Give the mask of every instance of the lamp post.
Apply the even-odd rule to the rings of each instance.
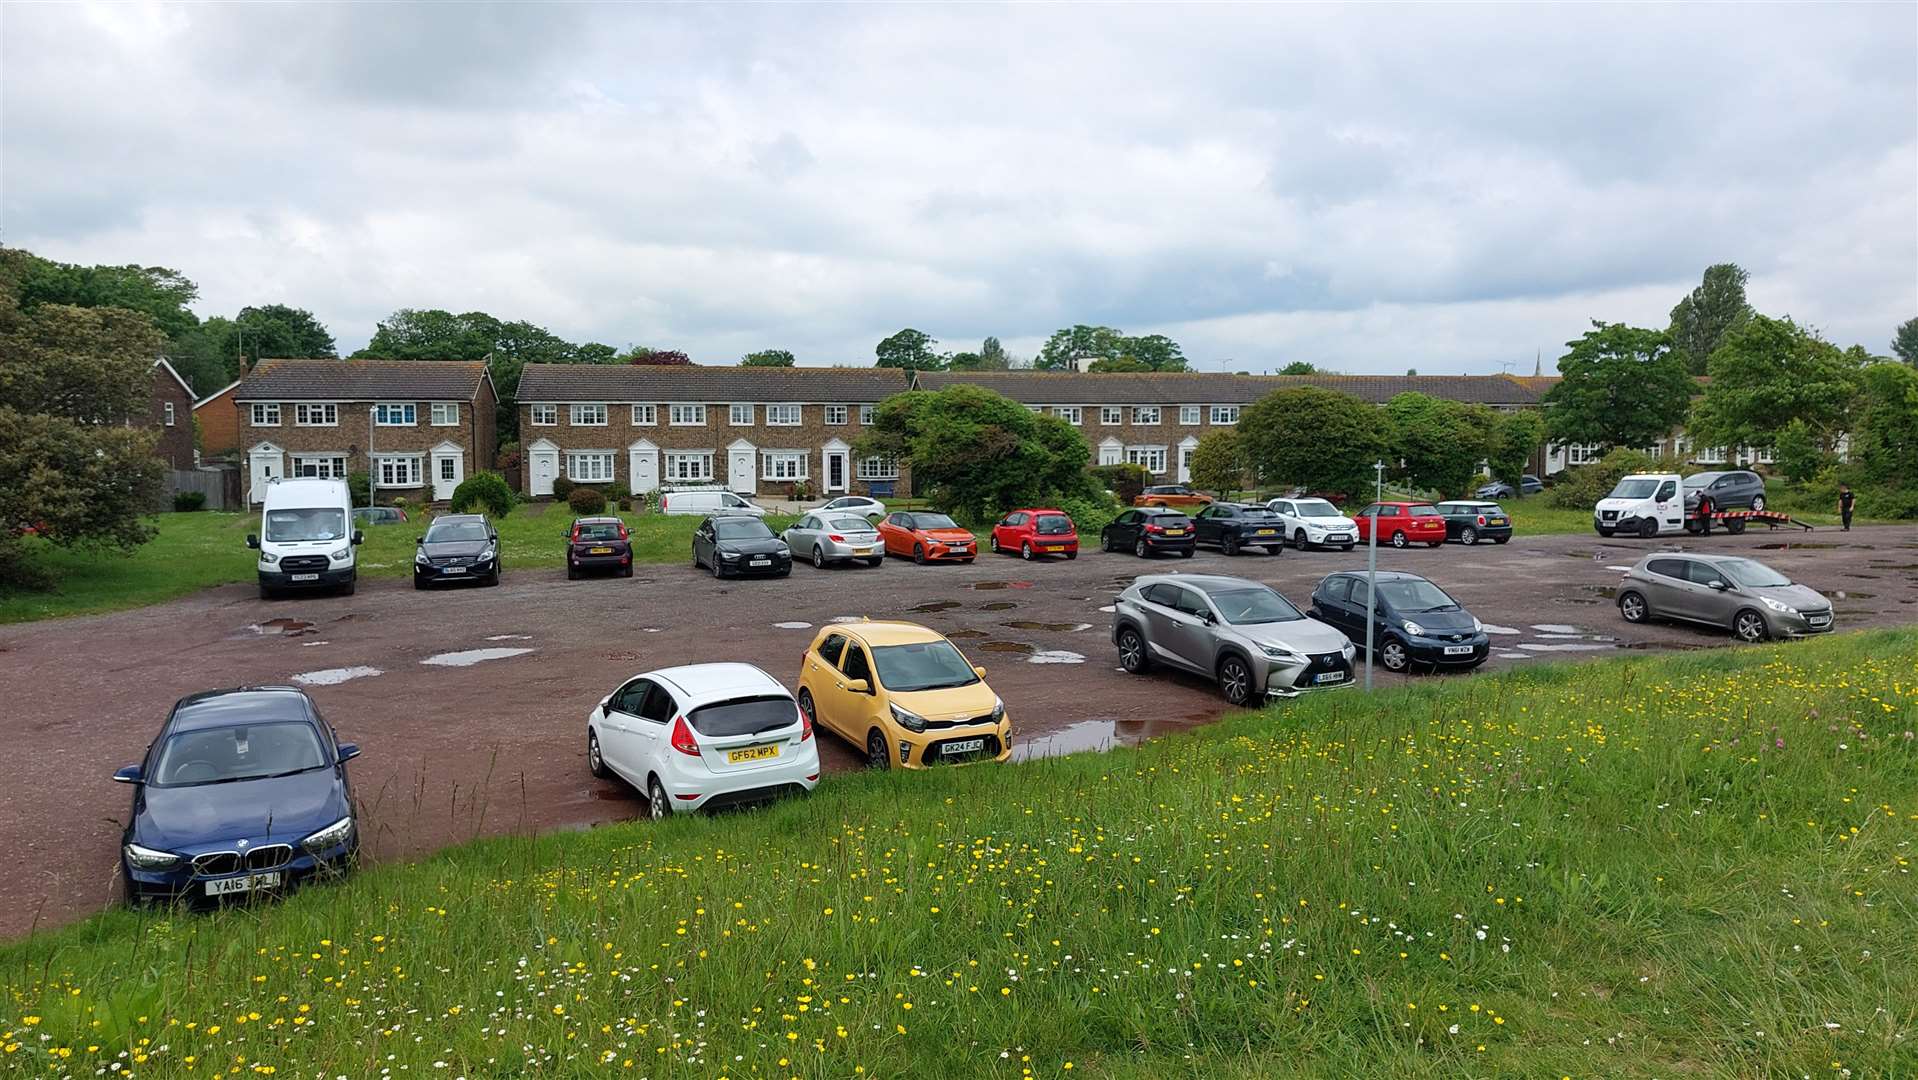
[[[375,506],[375,498],[374,494],[377,483],[377,469],[374,459],[374,437],[375,423],[378,406],[372,404],[369,408],[368,421],[368,440],[366,454],[368,461],[369,482],[368,507]]]
[[[1377,525],[1377,517],[1375,513],[1368,534],[1367,600],[1365,615],[1365,688],[1368,692],[1373,687],[1373,661],[1375,630]],[[1375,494],[1374,509],[1382,496],[1383,460],[1375,462]]]

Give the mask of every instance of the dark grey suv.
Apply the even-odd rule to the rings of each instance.
[[[1748,509],[1762,512],[1766,505],[1764,480],[1757,473],[1747,470],[1703,472],[1684,478],[1685,503],[1688,509],[1694,508],[1699,504],[1701,492],[1709,492],[1714,506],[1719,510]]]

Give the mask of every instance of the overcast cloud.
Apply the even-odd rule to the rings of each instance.
[[[1710,262],[1734,260],[1752,272],[1753,303],[1879,353],[1918,303],[1918,6],[1047,7],[362,5],[0,6],[0,240],[64,261],[171,265],[199,282],[203,316],[276,301],[312,309],[350,351],[395,307],[438,307],[528,319],[570,339],[683,348],[703,363],[727,363],[751,348],[789,347],[807,364],[869,363],[876,340],[909,324],[963,349],[994,333],[1028,356],[1052,329],[1080,321],[1173,335],[1200,366],[1260,370],[1301,359],[1352,372],[1528,370],[1596,317],[1657,326]]]

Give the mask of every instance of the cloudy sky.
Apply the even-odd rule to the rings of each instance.
[[[438,307],[532,320],[570,339],[681,348],[711,364],[763,347],[789,347],[806,363],[869,363],[878,338],[909,324],[961,349],[992,333],[1029,355],[1052,329],[1079,321],[1172,335],[1201,366],[1264,370],[1298,358],[1352,372],[1528,370],[1596,317],[1658,326],[1708,263],[1735,260],[1753,273],[1753,303],[1880,352],[1918,303],[1918,6],[1106,6],[76,5],[0,8],[0,241],[65,261],[171,265],[200,282],[202,316],[275,301],[312,309],[351,350],[395,307]]]

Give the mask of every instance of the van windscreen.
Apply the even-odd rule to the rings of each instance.
[[[1651,497],[1658,487],[1658,480],[1650,478],[1627,478],[1620,481],[1607,498],[1617,499],[1642,499]]]
[[[311,542],[337,540],[345,538],[345,512],[338,508],[273,509],[266,513],[264,539],[269,542],[278,543]]]

